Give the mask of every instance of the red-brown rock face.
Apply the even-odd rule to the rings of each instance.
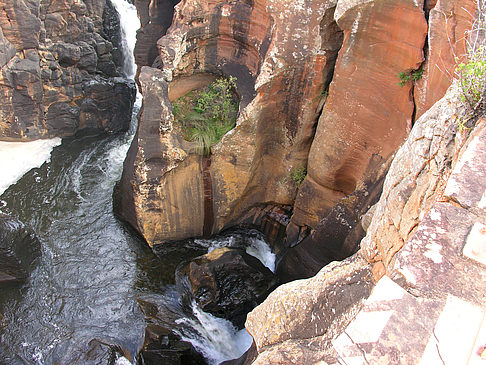
[[[417,119],[444,95],[454,77],[454,72],[456,65],[456,58],[462,59],[466,52],[466,37],[467,31],[471,29],[472,23],[472,17],[475,12],[475,1],[471,0],[462,1],[452,0],[439,0],[431,9],[429,15],[428,47],[427,54],[427,59],[424,65],[424,71],[423,78],[417,84],[414,91],[415,100],[417,108],[416,115]]]
[[[287,242],[293,246],[281,265],[280,274],[287,278],[310,275],[332,259],[343,258],[356,251],[357,245],[364,232],[359,223],[362,215],[379,197],[384,176],[393,154],[409,133],[416,113],[415,95],[427,94],[428,104],[440,82],[430,77],[430,82],[419,85],[407,81],[401,88],[399,73],[409,73],[423,66],[428,30],[425,9],[444,9],[451,4],[407,0],[303,2],[293,1],[197,2],[186,0],[176,6],[173,23],[167,34],[157,41],[158,55],[150,68],[143,68],[139,79],[143,90],[166,90],[158,96],[146,94],[137,137],[129,153],[121,186],[121,214],[141,232],[150,244],[218,232],[232,225],[252,222],[265,206],[294,206],[293,216],[287,230]],[[196,155],[194,145],[182,139],[177,122],[173,120],[170,101],[207,84],[219,76],[237,76],[237,91],[240,97],[240,114],[235,128],[213,147],[210,162]],[[427,56],[436,55],[442,47],[433,36]],[[307,167],[307,175],[300,187],[294,172]],[[431,10],[431,30],[440,26]],[[424,75],[432,74],[428,62]],[[309,267],[303,268],[302,262],[310,262]]]
[[[399,1],[382,1],[338,2],[335,17],[339,26],[344,30],[344,42],[337,61],[329,91],[329,97],[323,109],[309,155],[308,173],[298,193],[291,223],[288,229],[288,239],[294,242],[302,236],[302,232],[311,232],[307,245],[312,246],[318,244],[322,259],[321,264],[352,253],[353,248],[349,247],[340,252],[339,245],[343,245],[366,208],[383,174],[383,164],[403,141],[410,130],[414,106],[411,96],[411,84],[399,87],[398,73],[419,68],[424,59],[423,50],[427,28],[422,4],[409,0]],[[287,256],[299,256],[295,253]],[[297,264],[283,263],[292,266]]]
[[[71,135],[84,128],[92,128],[110,132],[128,129],[135,90],[133,83],[118,77],[121,73],[117,66],[121,64],[121,52],[116,48],[119,41],[119,28],[117,14],[109,1],[42,1],[6,0],[0,6],[0,139],[31,139]]]
[[[128,166],[133,162],[127,162],[120,189],[129,197],[121,205],[134,207],[120,213],[139,229],[150,244],[206,233],[214,233],[233,224],[252,219],[248,214],[251,209],[268,203],[288,205],[292,204],[297,187],[290,177],[292,169],[306,167],[306,159],[323,96],[341,41],[341,33],[333,21],[334,2],[321,2],[270,1],[240,2],[236,3],[183,1],[176,8],[173,24],[165,37],[158,41],[160,58],[154,62],[163,72],[142,68],[139,81],[143,87],[168,89],[167,97],[172,100],[194,89],[205,85],[219,75],[237,77],[237,93],[240,97],[240,116],[235,129],[227,134],[221,143],[213,147],[210,166],[206,164],[210,178],[212,214],[204,203],[203,169],[201,158],[195,155],[190,143],[184,142],[168,116],[162,122],[150,116],[152,111],[170,107],[169,100],[146,98],[141,116],[137,140],[132,147],[128,161],[135,161],[135,168]],[[158,152],[157,158],[150,159],[167,139],[180,153],[173,155]],[[154,172],[156,161],[163,167]],[[145,173],[158,177],[151,179],[145,177]],[[158,130],[158,137],[150,134]],[[214,219],[206,219],[209,213]]]

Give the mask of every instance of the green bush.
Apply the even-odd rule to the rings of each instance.
[[[292,180],[298,186],[300,186],[304,180],[307,174],[307,172],[306,167],[302,166],[303,165],[298,165],[291,171],[290,176]]]
[[[196,142],[200,153],[207,156],[211,154],[211,147],[220,141],[223,136],[229,131],[235,127],[238,110],[238,104],[235,93],[236,81],[235,77],[230,76],[229,79],[222,78],[218,79],[203,89],[191,92],[173,102],[173,112],[176,120],[182,123],[183,136],[185,140]]]
[[[421,79],[423,75],[423,69],[420,69],[409,72],[401,72],[397,75],[401,81],[397,84],[402,87],[406,85],[406,83],[410,81],[410,80],[415,81],[417,81]]]
[[[474,124],[476,119],[486,113],[486,0],[476,0],[476,15],[471,29],[468,33],[466,39],[467,54],[464,61],[458,64],[455,71],[456,78],[458,79],[462,94],[461,99],[467,111],[465,116],[460,123],[460,127],[468,128]]]

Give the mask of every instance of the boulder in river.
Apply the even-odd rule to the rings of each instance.
[[[184,268],[194,296],[201,309],[218,317],[222,317],[230,320],[241,329],[246,318],[246,314],[262,301],[263,301],[275,284],[276,279],[272,272],[256,258],[239,249],[225,247],[216,249],[212,252],[194,259]]]
[[[139,298],[138,302],[140,307],[145,316],[147,323],[145,330],[144,342],[141,350],[139,354],[141,363],[148,365],[166,364],[169,365],[205,365],[206,361],[194,348],[191,343],[184,341],[176,332],[172,330],[170,322],[174,322],[175,318],[171,318],[174,314],[166,307],[166,303],[162,303],[155,299],[147,298],[143,300]]]

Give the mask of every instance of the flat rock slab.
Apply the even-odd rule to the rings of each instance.
[[[484,327],[485,309],[450,294],[446,299],[429,299],[414,297],[385,275],[378,283],[364,307],[343,333],[333,341],[333,345],[338,354],[338,361],[343,364],[421,364],[425,365],[436,364],[469,364],[481,360],[481,354],[486,345],[486,331]]]
[[[452,172],[444,192],[444,196],[459,203],[463,207],[467,209],[472,208],[478,208],[484,215],[486,212],[486,171],[485,167],[486,163],[486,122],[481,122],[473,132],[471,141]]]
[[[338,362],[344,364],[486,364],[486,169],[486,124],[482,123],[472,134],[470,141],[451,174],[444,193],[445,201],[434,203],[416,229],[415,233],[394,257],[393,272],[379,281],[362,309],[342,334],[333,341],[333,346],[338,354]]]

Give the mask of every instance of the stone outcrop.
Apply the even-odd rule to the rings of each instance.
[[[361,257],[356,255],[341,262],[335,262],[322,269],[314,278],[296,281],[282,285],[269,295],[266,301],[249,313],[245,326],[253,338],[256,346],[256,358],[247,358],[247,364],[313,364],[326,360],[331,354],[327,351],[334,336],[340,333],[360,308],[363,299],[368,297],[373,286],[371,268]]]
[[[423,66],[423,77],[416,83],[414,91],[414,98],[416,106],[416,115],[417,119],[444,95],[455,75],[456,58],[462,59],[466,53],[466,36],[471,28],[475,11],[475,1],[471,0],[462,1],[448,0],[439,0],[435,1],[426,1],[429,27],[428,32],[426,61]]]
[[[255,364],[336,363],[357,361],[365,363],[409,363],[428,362],[445,357],[453,364],[468,358],[479,358],[478,351],[482,345],[474,339],[481,323],[460,319],[461,313],[478,319],[484,315],[484,267],[479,262],[482,256],[480,246],[468,249],[467,245],[484,243],[485,204],[486,177],[482,166],[486,157],[484,146],[486,142],[486,120],[479,120],[472,131],[458,131],[458,120],[463,116],[458,87],[455,83],[443,98],[438,102],[416,122],[407,140],[396,153],[384,183],[383,193],[372,211],[372,218],[359,252],[354,256],[339,263],[329,264],[314,277],[282,285],[248,315],[246,326],[255,340],[256,353],[246,362]],[[323,299],[327,294],[349,296],[354,285],[335,286],[342,274],[350,285],[359,272],[367,274],[357,287],[363,299],[373,292],[361,309],[359,299],[353,299],[354,309],[343,316],[339,311],[344,300],[335,305],[331,295]],[[329,327],[328,313],[332,313],[334,332],[324,333]]]
[[[320,117],[315,136],[309,154],[308,172],[296,198],[292,219],[287,231],[289,243],[296,244],[310,232],[304,247],[295,247],[288,256],[304,256],[308,246],[321,253],[315,257],[316,268],[295,268],[295,263],[283,261],[281,270],[289,277],[308,277],[334,258],[340,259],[357,250],[360,232],[355,230],[360,217],[378,197],[387,162],[406,137],[411,127],[414,105],[411,95],[412,84],[399,87],[397,73],[419,68],[424,60],[423,48],[425,43],[427,28],[422,2],[406,1],[365,1],[351,2],[339,1],[335,15],[336,22],[344,32],[344,42],[337,61],[327,101]]]
[[[235,224],[254,220],[247,214],[252,208],[255,215],[259,214],[258,207],[265,208],[265,204],[292,205],[298,185],[290,178],[293,169],[305,167],[316,120],[323,101],[342,36],[333,19],[335,2],[313,2],[305,5],[291,1],[228,3],[222,2],[200,2],[197,6],[190,1],[184,1],[177,5],[173,23],[167,34],[158,41],[159,57],[152,65],[162,69],[142,68],[139,79],[143,94],[147,96],[139,121],[138,134],[129,152],[120,186],[121,215],[140,231],[150,244],[215,233]],[[195,154],[195,147],[182,139],[178,127],[173,123],[170,101],[208,83],[218,75],[237,77],[237,91],[240,98],[240,113],[236,128],[225,136],[222,142],[214,146],[206,174],[210,176],[211,212],[204,205],[204,188],[202,179],[203,159]]]
[[[459,88],[455,85],[446,96],[437,103],[418,120],[406,142],[397,153],[391,166],[384,185],[382,196],[376,206],[372,221],[365,237],[361,243],[361,253],[371,262],[381,261],[385,268],[390,264],[394,255],[413,234],[418,224],[435,200],[440,197],[441,189],[444,185],[450,172],[455,147],[460,145],[457,140],[456,133],[458,123],[455,116],[460,115]]]
[[[174,12],[174,6],[181,0],[135,0],[134,2],[137,8],[141,24],[141,26],[137,34],[137,39],[136,46],[134,51],[135,61],[140,70],[142,66],[152,66],[158,55],[157,44],[157,40],[163,36],[171,25]]]
[[[420,2],[410,0],[392,1],[342,1],[312,2],[304,5],[297,2],[254,2],[248,3],[204,2],[194,3],[188,0],[176,4],[172,26],[157,42],[157,56],[147,41],[158,32],[150,30],[151,24],[166,24],[160,10],[170,3],[137,4],[148,32],[140,42],[139,64],[153,66],[142,68],[138,80],[145,98],[137,135],[129,152],[119,190],[119,214],[140,232],[150,245],[197,236],[209,236],[231,226],[256,223],[270,206],[292,207],[291,222],[285,222],[288,251],[280,245],[279,251],[284,257],[279,267],[279,275],[286,280],[313,276],[324,264],[353,255],[365,231],[359,223],[361,218],[378,199],[385,175],[394,153],[407,136],[417,115],[440,97],[449,81],[435,73],[437,59],[443,59],[445,27],[455,34],[455,51],[464,46],[460,36],[468,25],[467,11],[473,12],[471,0],[463,10],[458,1]],[[237,92],[240,98],[240,111],[236,126],[212,149],[210,158],[198,156],[194,144],[183,140],[179,123],[173,117],[170,102],[221,77],[237,77]],[[399,72],[409,73],[424,68],[423,80],[399,85]],[[293,179],[294,172],[307,168],[307,175],[302,183]],[[455,15],[445,23],[440,20],[439,14],[450,11]],[[447,68],[453,67],[450,54]]]
[[[116,12],[109,0],[85,1],[21,1],[6,0],[0,9],[0,139],[9,140],[46,138],[54,136],[67,136],[86,128],[97,129],[109,132],[125,131],[129,124],[135,91],[134,84],[124,79],[120,69],[122,54],[119,48],[119,23]]]
[[[203,310],[216,316],[228,319],[242,329],[247,313],[263,300],[275,285],[276,281],[271,271],[267,268],[256,258],[241,250],[224,247],[217,249],[207,254],[194,259],[183,269],[187,276],[191,290],[199,306]]]
[[[202,365],[207,363],[202,356],[193,347],[190,343],[181,339],[180,335],[170,328],[168,317],[172,314],[166,309],[164,304],[159,302],[155,299],[150,299],[146,300],[139,300],[139,305],[146,318],[147,323],[144,336],[144,342],[138,356],[138,361],[148,365],[167,364],[182,365],[186,364],[191,365]],[[175,321],[176,317],[171,320]]]

